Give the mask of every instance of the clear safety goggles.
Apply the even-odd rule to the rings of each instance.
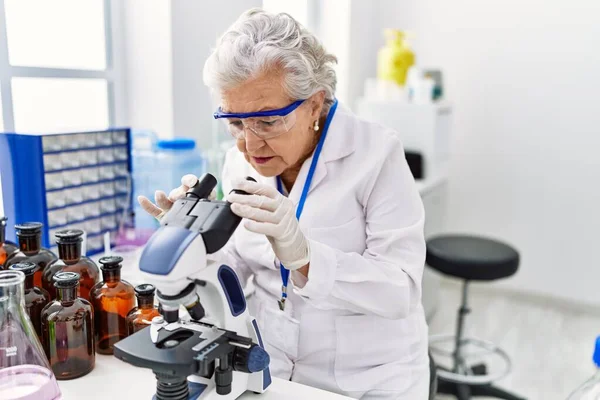
[[[280,109],[246,113],[224,113],[220,107],[214,114],[214,119],[221,119],[225,124],[230,133],[237,139],[245,139],[246,134],[244,130],[249,129],[257,136],[262,139],[271,139],[287,132],[293,127],[296,121],[296,115],[295,110],[306,100],[299,100],[289,105]]]

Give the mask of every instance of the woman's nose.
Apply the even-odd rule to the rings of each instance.
[[[245,135],[246,149],[248,152],[252,152],[263,147],[265,143],[264,139],[262,139],[255,134],[251,129],[247,128],[245,128]]]

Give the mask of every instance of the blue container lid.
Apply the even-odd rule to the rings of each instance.
[[[174,150],[189,150],[194,149],[196,145],[195,140],[187,138],[176,138],[178,139],[166,140],[160,140],[157,142],[157,146],[159,149]]]
[[[600,368],[600,337],[599,335],[596,339],[595,348],[593,356],[593,360],[596,366]]]

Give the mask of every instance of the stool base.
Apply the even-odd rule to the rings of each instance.
[[[510,400],[527,400],[524,398],[492,385],[471,385],[447,381],[442,378],[438,377],[438,385],[437,394],[445,394],[454,395],[459,400],[470,400],[472,397],[479,396],[491,397],[499,399]]]

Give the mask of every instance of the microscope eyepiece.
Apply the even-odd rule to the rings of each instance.
[[[217,183],[216,178],[212,175],[207,173],[200,177],[197,183],[191,188],[190,188],[186,194],[186,197],[194,197],[198,199],[207,199],[212,191],[216,187]]]
[[[236,189],[234,189],[230,191],[230,193],[234,193],[244,195],[248,195],[248,193],[242,190]],[[249,176],[248,175],[245,179],[249,181],[256,182],[258,182],[253,177]]]

